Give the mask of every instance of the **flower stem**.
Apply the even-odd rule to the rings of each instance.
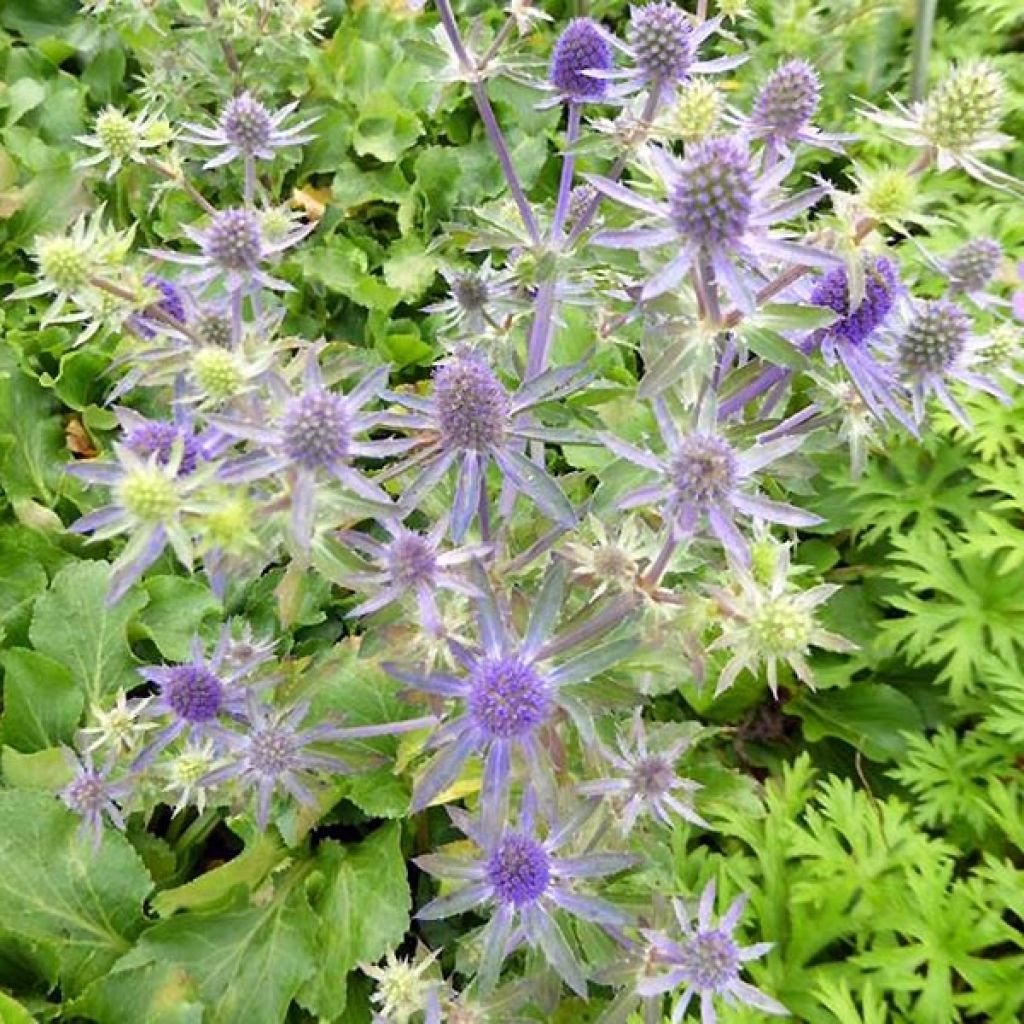
[[[937,0],[916,0],[916,6],[914,26],[910,96],[912,102],[917,102],[923,99],[927,91],[928,75],[928,65],[932,44],[937,5]]]
[[[468,83],[490,142],[497,156],[514,201],[533,244],[540,245],[541,238],[536,219],[513,164],[507,142],[495,115],[485,88],[479,76],[480,68],[470,57],[461,38],[451,5],[450,0],[435,0],[442,25],[463,70],[470,74]]]

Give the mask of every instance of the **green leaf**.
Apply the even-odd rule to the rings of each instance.
[[[16,648],[5,651],[0,658],[4,671],[3,737],[5,743],[22,752],[32,752],[71,742],[83,710],[84,697],[65,666],[35,651]]]
[[[3,536],[0,540],[0,628],[9,641],[14,633],[22,634],[27,629],[33,604],[37,597],[47,589],[48,579],[44,567],[22,548],[16,547]]]
[[[181,982],[194,989],[207,1011],[204,1019],[214,1024],[282,1024],[294,995],[319,966],[326,974],[335,971],[335,964],[316,943],[318,920],[311,910],[301,881],[305,873],[302,869],[294,869],[268,903],[251,907],[241,889],[235,906],[219,912],[186,912],[155,924],[144,933],[133,950],[118,963],[110,978],[115,980],[121,972],[173,964],[185,972]]]
[[[0,990],[0,1024],[35,1024],[34,1018],[23,1006],[11,997]]]
[[[812,330],[829,326],[839,317],[835,311],[822,306],[787,303],[777,303],[761,308],[749,321],[757,326],[777,331],[789,331]]]
[[[774,330],[748,324],[742,331],[742,339],[754,353],[771,364],[797,370],[804,370],[808,365],[808,359],[796,346]]]
[[[64,787],[73,778],[73,770],[64,748],[52,747],[29,753],[22,753],[9,746],[3,746],[0,761],[4,783],[10,788],[42,790],[52,793]]]
[[[400,847],[401,827],[397,822],[382,827],[357,846],[346,847],[332,841],[325,842],[318,849],[314,865],[317,875],[311,885],[312,902],[320,918],[317,946],[321,961],[331,967],[320,972],[305,986],[300,997],[301,1004],[316,1015],[333,1019],[345,1008],[347,973],[360,963],[373,962],[401,942],[408,928],[411,901],[405,864]]]
[[[188,658],[192,640],[206,619],[221,612],[220,602],[201,580],[169,575],[147,578],[142,585],[150,598],[135,622],[153,642],[165,659],[182,662]]]
[[[427,252],[419,241],[410,238],[402,240],[391,247],[382,268],[385,281],[390,286],[399,290],[404,301],[412,302],[420,298],[433,281],[437,272],[438,262],[437,258]]]
[[[12,83],[0,93],[0,106],[5,106],[7,110],[6,123],[8,127],[15,125],[24,115],[39,106],[46,97],[46,88],[44,84],[32,78],[26,77]]]
[[[356,153],[362,156],[372,156],[384,163],[393,163],[407,150],[412,147],[423,131],[423,125],[415,115],[400,106],[393,96],[385,92],[377,92],[368,97],[358,108],[359,115],[353,129],[352,144]]]
[[[922,728],[921,714],[912,700],[891,686],[872,683],[857,683],[846,689],[814,694],[808,692],[786,705],[787,711],[802,717],[805,737],[812,742],[827,736],[837,737],[852,745],[871,760],[886,761],[901,756],[907,747],[903,732],[919,732]]]
[[[98,851],[78,834],[80,821],[49,794],[20,789],[0,792],[0,921],[16,922],[21,937],[55,948],[59,959],[59,974],[64,995],[73,996],[108,970],[113,962],[128,950],[143,925],[142,903],[152,887],[151,879],[126,838],[111,830],[105,830]]]
[[[187,974],[181,967],[171,964],[158,964],[131,970],[116,970],[91,985],[73,1005],[75,1015],[82,1015],[101,1024],[125,1024],[136,1021],[148,1024],[203,1024],[204,1007],[197,999],[197,993]]]
[[[134,662],[126,637],[126,625],[146,603],[146,596],[138,591],[130,591],[115,607],[108,607],[105,602],[109,586],[109,564],[102,561],[73,563],[60,570],[54,578],[49,591],[38,599],[30,630],[31,643],[39,651],[66,666],[90,703],[97,703],[101,696],[139,684]]]

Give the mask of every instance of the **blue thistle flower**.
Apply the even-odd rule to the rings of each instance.
[[[203,437],[195,433],[193,419],[187,408],[176,402],[173,421],[147,419],[127,407],[115,407],[115,414],[124,433],[122,441],[125,447],[143,459],[154,456],[158,465],[166,467],[177,450],[176,446],[180,447],[180,460],[178,464],[178,475],[183,477],[193,474],[206,456]]]
[[[99,850],[105,820],[109,820],[119,830],[124,831],[125,823],[119,804],[131,791],[130,785],[124,780],[116,781],[111,778],[114,762],[112,756],[102,768],[95,767],[91,751],[87,751],[80,760],[69,751],[65,751],[66,758],[73,768],[73,779],[61,790],[60,798],[69,809],[82,818],[79,834],[82,839],[91,835],[94,852]]]
[[[544,839],[537,834],[533,796],[527,793],[518,825],[477,822],[461,811],[448,809],[453,822],[481,849],[478,858],[464,862],[448,856],[428,855],[417,858],[416,864],[434,876],[464,881],[466,885],[425,905],[416,916],[422,920],[441,919],[489,904],[494,911],[482,934],[483,948],[476,980],[477,988],[484,994],[495,987],[501,964],[519,940],[542,951],[549,964],[576,993],[586,996],[585,970],[556,919],[560,912],[613,928],[629,923],[629,916],[609,902],[577,891],[577,879],[605,877],[628,869],[637,861],[632,855],[607,853],[565,857],[561,850],[573,841],[594,810],[594,805],[585,805],[563,822],[551,824]]]
[[[949,291],[951,295],[968,294],[985,290],[995,277],[1002,263],[1003,253],[1001,245],[992,238],[977,238],[966,242],[956,250],[945,264],[944,268],[949,278]]]
[[[512,485],[558,524],[569,526],[575,522],[575,512],[555,481],[540,466],[523,456],[522,449],[531,440],[581,443],[586,439],[572,432],[549,430],[526,414],[540,404],[562,398],[578,389],[585,379],[582,364],[547,371],[525,382],[515,393],[507,391],[483,356],[463,348],[436,369],[433,394],[429,399],[402,393],[389,393],[388,397],[411,411],[390,423],[395,426],[422,430],[425,436],[412,442],[418,451],[413,460],[394,468],[393,473],[414,465],[423,467],[403,493],[402,505],[411,512],[453,465],[458,465],[458,477],[450,524],[453,539],[461,540],[480,508],[488,463],[494,462]]]
[[[549,75],[550,84],[557,90],[561,98],[574,102],[602,100],[608,91],[608,81],[586,72],[608,72],[613,66],[613,51],[606,32],[598,23],[589,18],[582,17],[571,20],[555,43]]]
[[[157,310],[183,324],[186,320],[186,310],[184,294],[176,284],[168,279],[155,274],[145,274],[143,280],[146,286],[157,291],[160,296],[157,301],[144,309],[140,314],[130,317],[126,322],[128,326],[144,339],[152,339],[160,331],[166,329],[166,325],[161,321],[153,318],[152,311]]]
[[[225,105],[216,128],[186,122],[183,140],[197,145],[221,149],[218,154],[204,164],[205,169],[221,166],[236,158],[269,160],[273,158],[276,150],[310,141],[315,137],[304,131],[316,121],[315,116],[289,126],[285,123],[298,107],[298,102],[290,103],[273,114],[249,92],[241,92]]]
[[[531,766],[533,780],[538,780],[538,771],[550,771],[543,746],[537,736],[559,707],[569,713],[582,733],[592,736],[593,728],[588,711],[564,687],[589,680],[622,659],[633,646],[632,639],[616,640],[597,645],[563,661],[560,656],[594,639],[622,621],[626,614],[621,603],[614,606],[614,618],[606,609],[559,636],[551,636],[562,601],[566,568],[559,563],[550,569],[523,638],[518,637],[481,571],[477,584],[480,592],[476,609],[481,645],[470,648],[450,639],[449,645],[464,674],[417,671],[393,664],[385,665],[386,671],[415,690],[456,701],[456,705],[428,746],[438,752],[414,787],[412,809],[421,811],[456,780],[469,756],[482,755],[485,760],[482,796],[487,816],[501,817],[510,782],[513,751],[521,752]]]
[[[716,429],[712,403],[705,403],[698,411],[695,429],[682,434],[672,419],[660,398],[653,403],[661,434],[667,450],[662,457],[638,448],[609,434],[603,440],[615,454],[659,476],[659,482],[640,487],[619,499],[618,508],[628,509],[660,502],[662,515],[677,540],[693,535],[704,521],[731,557],[745,565],[750,561],[749,547],[735,525],[736,515],[749,516],[757,520],[797,527],[815,525],[822,519],[788,504],[768,499],[755,492],[758,471],[800,448],[802,437],[792,436],[755,444],[743,452],[733,447]]]
[[[718,1019],[714,1004],[719,997],[728,1005],[741,1003],[772,1015],[787,1015],[789,1011],[780,1003],[741,979],[742,965],[765,954],[773,947],[774,943],[759,943],[745,948],[736,942],[733,932],[747,901],[747,896],[739,896],[717,923],[714,918],[715,884],[711,880],[701,895],[695,925],[681,900],[672,901],[681,935],[677,940],[655,931],[643,932],[651,945],[651,955],[655,967],[666,967],[667,972],[640,981],[636,990],[643,996],[652,998],[682,986],[682,992],[673,1009],[671,1024],[681,1021],[691,1000],[696,996],[699,1001],[702,1024],[713,1024]]]
[[[840,262],[833,254],[772,235],[769,229],[815,205],[828,191],[820,185],[788,198],[779,197],[779,185],[793,167],[791,156],[765,172],[756,175],[745,139],[739,136],[712,137],[688,146],[683,161],[661,148],[651,149],[652,163],[667,187],[668,198],[657,201],[598,175],[587,178],[602,194],[648,216],[638,227],[598,232],[594,243],[610,248],[639,249],[671,245],[669,262],[642,286],[641,300],[650,300],[677,286],[695,265],[701,269],[700,282],[717,281],[740,310],[754,312],[756,284],[767,275],[766,262],[829,268]]]

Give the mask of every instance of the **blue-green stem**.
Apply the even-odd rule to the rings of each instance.
[[[911,101],[916,102],[921,100],[926,96],[928,81],[928,67],[932,44],[937,4],[937,0],[916,0],[916,4],[913,43],[911,82]]]

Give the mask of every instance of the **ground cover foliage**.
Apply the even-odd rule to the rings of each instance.
[[[1023,379],[1018,366],[1024,245],[1024,14],[1009,0],[942,0],[928,47],[912,34],[932,5],[879,0],[677,3],[352,0],[8,0],[0,6],[0,494],[0,1021],[184,1024],[762,1021],[858,1024],[1018,1021],[1024,1013],[1024,813]]]

